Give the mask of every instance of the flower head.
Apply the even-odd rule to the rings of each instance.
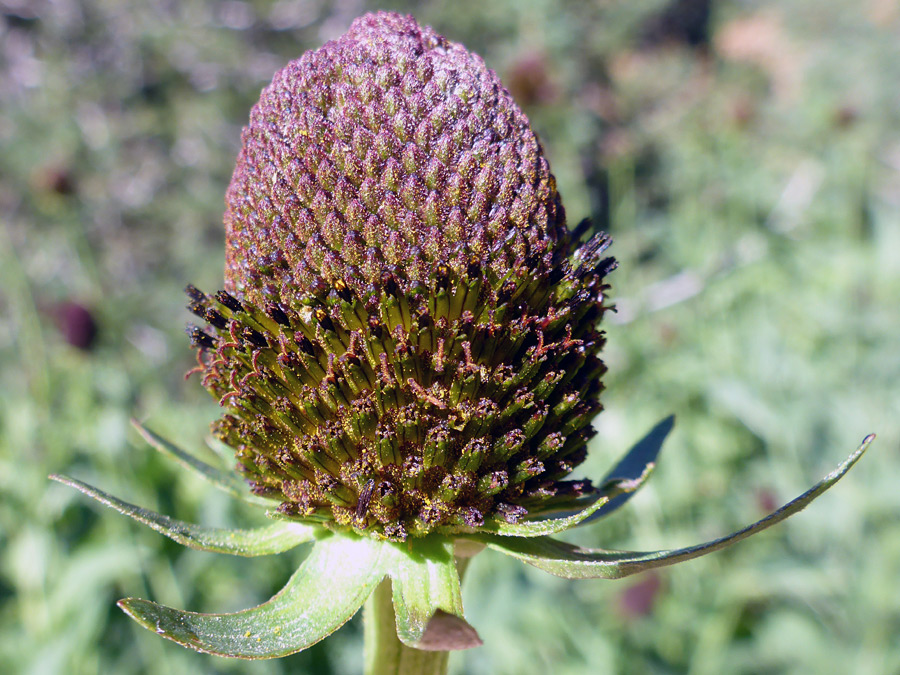
[[[392,540],[439,531],[470,531],[495,518],[515,522],[592,492],[589,481],[565,479],[585,458],[591,420],[599,411],[602,335],[595,327],[606,310],[604,276],[615,264],[602,256],[608,240],[600,234],[578,250],[568,231],[555,182],[534,132],[493,71],[478,57],[404,16],[382,13],[358,18],[346,34],[279,71],[253,110],[227,197],[226,291],[210,297],[190,287],[192,312],[209,322],[207,330],[191,329],[200,351],[204,384],[229,410],[215,433],[234,449],[257,494],[279,497],[283,514],[315,518]]]
[[[807,492],[761,521],[721,539],[685,549],[645,553],[583,549],[556,541],[549,536],[605,515],[622,505],[645,480],[673,423],[670,417],[652,430],[596,485],[569,476],[584,459],[601,388],[603,335],[596,328],[607,309],[605,276],[616,264],[603,254],[610,240],[602,233],[581,244],[581,227],[569,232],[553,176],[529,122],[482,59],[406,17],[380,12],[357,19],[345,35],[283,68],[254,107],[227,196],[225,290],[209,295],[189,285],[190,309],[206,327],[189,326],[203,383],[227,410],[213,430],[234,451],[241,476],[207,465],[138,425],[148,442],[244,501],[271,506],[272,524],[251,530],[224,530],[176,521],[117,499],[74,479],[56,478],[191,547],[248,556],[277,553],[314,539],[315,547],[281,593],[258,607],[228,615],[195,614],[130,597],[119,605],[143,625],[187,647],[227,656],[268,659],[304,649],[342,625],[372,595],[374,623],[388,619],[395,658],[403,649],[450,650],[481,644],[476,632],[464,621],[457,561],[487,546],[562,577],[615,578],[701,556],[768,527],[798,511],[842,477],[872,441],[870,436],[842,466]]]

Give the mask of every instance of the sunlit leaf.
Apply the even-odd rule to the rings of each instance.
[[[311,553],[281,591],[266,603],[240,612],[224,614],[206,614],[182,611],[144,600],[132,598],[121,600],[118,606],[143,626],[172,641],[198,651],[224,656],[248,659],[261,659],[282,657],[306,648],[330,635],[352,617],[386,574],[384,559],[385,544],[374,540],[343,535],[333,535],[317,542]]]
[[[599,549],[585,549],[545,537],[534,539],[519,539],[499,537],[494,535],[476,535],[472,538],[485,543],[489,547],[521,560],[552,574],[568,578],[619,578],[650,569],[664,566],[699,557],[723,548],[763,530],[798,512],[833,485],[856,463],[874,439],[874,434],[865,438],[860,447],[839,467],[805,493],[756,523],[724,537],[700,545],[674,550],[650,552],[611,551]]]
[[[58,475],[51,475],[50,478],[74,488],[102,503],[146,525],[180,543],[191,548],[243,556],[258,556],[280,553],[312,540],[321,530],[315,526],[292,522],[279,522],[252,530],[206,527],[185,522],[130,504],[78,480]]]

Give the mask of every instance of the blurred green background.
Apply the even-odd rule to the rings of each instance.
[[[488,2],[240,1],[0,0],[0,669],[5,673],[355,673],[362,667],[360,618],[306,653],[279,661],[246,663],[193,654],[140,629],[113,605],[117,598],[135,595],[194,610],[231,611],[260,602],[279,589],[304,553],[248,560],[190,551],[46,479],[50,472],[66,472],[143,506],[209,525],[245,525],[262,520],[153,453],[129,426],[131,415],[200,454],[217,406],[194,380],[182,380],[193,359],[185,334],[184,284],[219,288],[223,262],[223,197],[249,108],[278,67],[345,30],[354,16],[375,8],[406,10],[485,57],[526,110],[545,145],[573,224],[586,215],[613,234],[620,267],[611,278],[620,312],[609,322],[605,406],[584,474],[598,478],[633,441],[670,412],[678,418],[651,484],[612,518],[568,537],[584,545],[650,550],[692,544],[733,530],[798,494],[841,461],[869,431],[880,434],[869,455],[833,490],[788,523],[715,556],[618,582],[560,580],[488,552],[475,559],[464,585],[467,613],[486,646],[452,658],[456,673],[900,673],[900,45],[900,5],[893,0],[797,0],[778,2],[492,0]]]

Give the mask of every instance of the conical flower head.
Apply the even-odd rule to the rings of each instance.
[[[235,449],[241,467],[258,493],[280,499],[283,513],[394,540],[441,531],[471,531],[496,518],[511,522],[567,506],[592,489],[588,482],[565,479],[585,457],[591,419],[599,412],[602,334],[595,329],[605,309],[603,277],[615,263],[602,256],[608,240],[598,236],[575,251],[552,174],[527,120],[498,79],[477,56],[406,17],[382,12],[357,19],[345,35],[280,70],[253,110],[227,197],[226,290],[210,297],[190,287],[191,309],[209,323],[208,329],[191,328],[206,386],[231,411],[215,425],[218,436]]]

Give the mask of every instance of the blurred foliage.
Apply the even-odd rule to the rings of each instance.
[[[612,276],[619,313],[609,325],[606,407],[585,473],[597,477],[657,420],[674,411],[679,422],[650,485],[611,520],[571,536],[586,545],[651,549],[684,545],[725,533],[804,490],[873,430],[880,433],[872,452],[833,492],[778,529],[713,557],[624,582],[565,582],[487,552],[471,566],[465,586],[467,613],[487,644],[452,660],[457,673],[895,673],[900,671],[900,489],[900,303],[900,10],[893,0],[700,1],[381,2],[379,6],[408,12],[484,56],[522,103],[544,141],[573,223],[587,215],[614,235],[620,269]],[[221,284],[223,196],[250,105],[278,67],[345,30],[354,16],[376,7],[360,0],[201,1],[0,0],[0,663],[6,673],[353,672],[362,667],[359,619],[310,651],[281,661],[245,663],[192,654],[130,623],[113,601],[132,594],[195,610],[227,611],[262,601],[283,584],[303,553],[247,561],[189,551],[45,479],[49,472],[64,471],[146,507],[207,524],[240,525],[260,520],[156,455],[128,428],[131,415],[202,453],[204,433],[218,409],[195,382],[181,379],[191,365],[181,290],[188,281],[211,289]]]

